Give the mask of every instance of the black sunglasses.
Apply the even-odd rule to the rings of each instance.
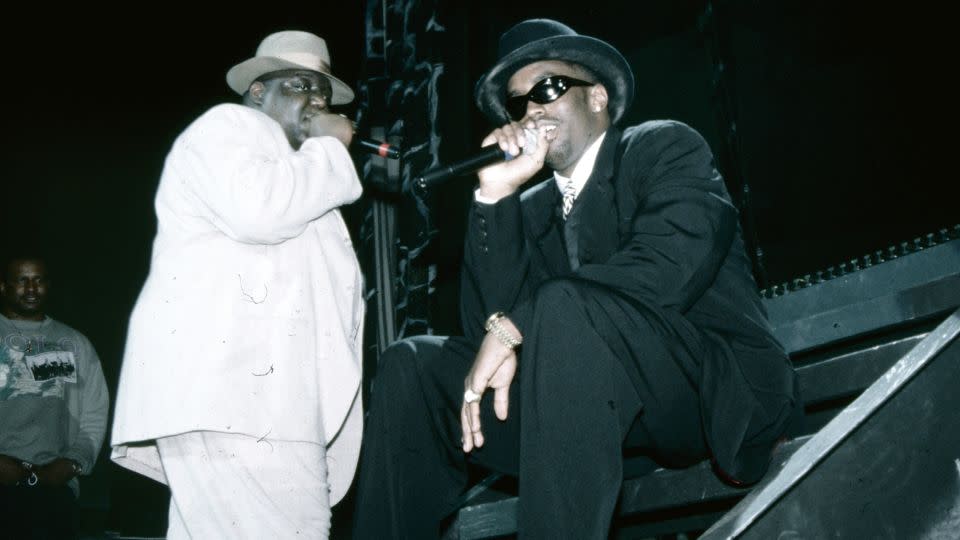
[[[552,76],[543,79],[536,83],[527,94],[508,97],[505,104],[506,111],[514,121],[518,121],[526,115],[528,100],[541,105],[555,101],[561,97],[571,88],[575,86],[592,86],[596,84],[565,76]]]

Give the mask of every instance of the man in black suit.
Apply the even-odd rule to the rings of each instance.
[[[519,536],[526,538],[606,539],[623,476],[623,448],[629,445],[665,466],[685,466],[710,457],[725,480],[744,484],[758,480],[767,468],[773,446],[796,418],[800,402],[792,366],[768,327],[741,238],[737,216],[705,141],[690,127],[675,121],[652,121],[620,130],[615,127],[633,99],[633,73],[622,55],[610,45],[547,19],[520,22],[501,37],[498,62],[477,82],[476,99],[481,110],[499,126],[481,144],[496,143],[519,158],[481,170],[468,224],[461,296],[465,338],[418,337],[402,341],[385,352],[373,392],[362,457],[355,538],[437,538],[441,521],[466,485],[466,460],[519,476]],[[520,188],[546,165],[554,176],[524,191]]]

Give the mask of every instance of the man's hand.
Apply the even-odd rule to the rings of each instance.
[[[29,476],[30,472],[23,464],[20,460],[4,455],[0,455],[0,485],[10,486],[15,485]]]
[[[494,389],[494,409],[497,417],[501,420],[507,420],[509,401],[509,388],[517,369],[517,359],[516,352],[502,343],[495,335],[488,333],[482,342],[473,365],[465,380],[465,389],[481,394],[488,388]],[[461,410],[463,452],[469,452],[475,447],[481,447],[484,442],[480,419],[480,400],[469,403],[463,402]],[[509,319],[503,318],[501,322],[507,330],[517,337],[521,334]]]
[[[325,136],[331,136],[340,140],[348,149],[354,135],[354,124],[350,119],[343,115],[328,113],[320,113],[310,119],[309,134],[312,137]]]
[[[57,486],[66,484],[71,479],[76,476],[73,461],[66,458],[60,457],[42,466],[36,467],[35,471],[40,485],[51,486]]]
[[[518,157],[481,169],[478,174],[480,195],[489,199],[498,200],[510,195],[542,169],[550,142],[555,136],[554,132],[548,128],[538,129],[533,121],[528,120],[526,124],[514,122],[505,125],[493,131],[482,141],[481,147],[497,143],[502,150]],[[532,130],[537,134],[536,147],[532,153],[523,153],[522,149],[527,143],[524,128]]]

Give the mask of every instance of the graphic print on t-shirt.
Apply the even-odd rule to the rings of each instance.
[[[27,355],[25,359],[36,381],[45,381],[57,377],[63,378],[65,382],[76,383],[76,363],[73,351],[48,351],[33,356]]]
[[[65,383],[75,384],[77,380],[75,352],[66,350],[47,350],[34,354],[28,354],[21,350],[0,343],[0,401],[7,400],[22,396],[62,397]]]

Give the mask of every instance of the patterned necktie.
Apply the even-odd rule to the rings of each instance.
[[[562,214],[564,219],[567,218],[572,208],[576,195],[574,183],[571,179],[564,187],[562,193]]]

